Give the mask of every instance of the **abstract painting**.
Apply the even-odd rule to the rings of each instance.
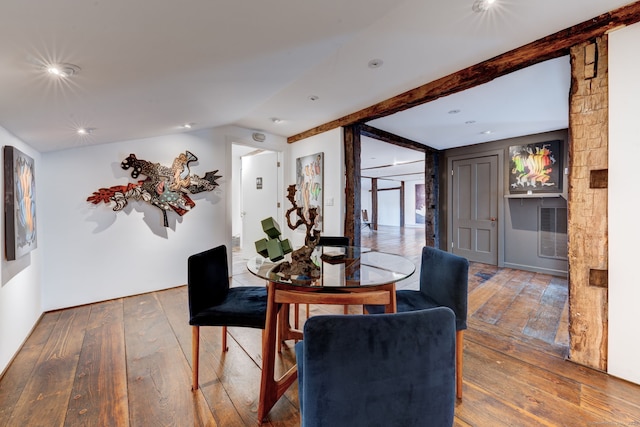
[[[555,193],[562,192],[562,167],[561,140],[552,141],[509,147],[509,187],[510,193]]]
[[[425,224],[426,210],[426,205],[425,184],[416,184],[415,189],[415,224]]]
[[[4,146],[4,153],[5,215],[5,254],[7,260],[16,260],[37,247],[36,210],[35,168],[33,159],[12,146]]]
[[[309,209],[313,208],[317,208],[317,215],[314,228],[322,230],[323,212],[323,200],[324,154],[322,152],[296,159],[296,174],[297,200],[298,206],[302,207],[305,219],[309,220]]]
[[[128,203],[128,199],[141,200],[150,204],[160,209],[163,215],[163,226],[168,227],[167,211],[171,210],[182,216],[196,205],[186,192],[193,194],[215,189],[219,184],[215,181],[222,176],[216,174],[218,170],[206,172],[203,178],[191,172],[189,164],[197,160],[196,156],[188,151],[177,156],[170,167],[164,166],[158,163],[153,163],[146,160],[138,159],[135,154],[131,154],[121,162],[122,169],[127,170],[132,169],[131,176],[135,180],[142,174],[146,179],[124,185],[114,186],[107,188],[101,188],[88,197],[87,201],[96,204],[103,202],[107,204],[115,202],[114,211],[121,211]]]

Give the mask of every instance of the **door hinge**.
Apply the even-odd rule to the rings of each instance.
[[[280,208],[281,207],[281,203],[279,202],[277,202],[277,208]]]
[[[451,176],[455,175],[454,174],[454,170],[452,168],[451,172]]]
[[[277,167],[281,167],[281,165],[280,161],[277,161]]]

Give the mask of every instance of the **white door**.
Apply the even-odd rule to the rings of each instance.
[[[272,216],[278,222],[278,157],[277,152],[265,151],[260,153],[247,155],[242,157],[242,204],[241,208],[242,222],[241,246],[243,257],[248,258],[256,256],[255,241],[267,237],[261,226],[261,220]],[[283,224],[280,224],[282,230]]]

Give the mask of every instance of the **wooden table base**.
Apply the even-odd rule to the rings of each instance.
[[[348,305],[385,305],[385,312],[390,313],[396,312],[395,283],[357,288],[336,288],[329,291],[325,288],[302,287],[272,282],[268,282],[268,291],[267,314],[262,346],[262,357],[263,361],[260,390],[260,399],[258,407],[258,419],[260,424],[264,421],[269,412],[280,398],[297,378],[297,366],[293,366],[282,376],[278,379],[274,378],[275,370],[276,347],[280,349],[280,342],[289,339],[302,339],[302,331],[291,328],[289,320],[289,305],[298,303]]]

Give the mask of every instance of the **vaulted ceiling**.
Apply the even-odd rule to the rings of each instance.
[[[82,2],[71,0],[4,0],[0,17],[0,125],[40,152],[183,132],[182,124],[192,123],[191,130],[231,124],[288,137],[348,114],[629,3],[629,0],[539,0],[535,2],[497,0],[490,10],[478,13],[472,10],[473,0],[436,1],[414,0],[326,0],[319,2],[293,0],[225,1],[186,0],[171,2],[117,0]],[[486,141],[485,130],[493,131],[492,139],[511,136],[515,127],[530,133],[566,125],[566,106],[556,100],[566,96],[566,59],[541,65],[516,76],[498,79],[485,86],[370,123],[437,148]],[[51,63],[73,64],[79,68],[73,77],[53,79],[44,70]],[[88,136],[75,134],[78,127],[93,128]]]

